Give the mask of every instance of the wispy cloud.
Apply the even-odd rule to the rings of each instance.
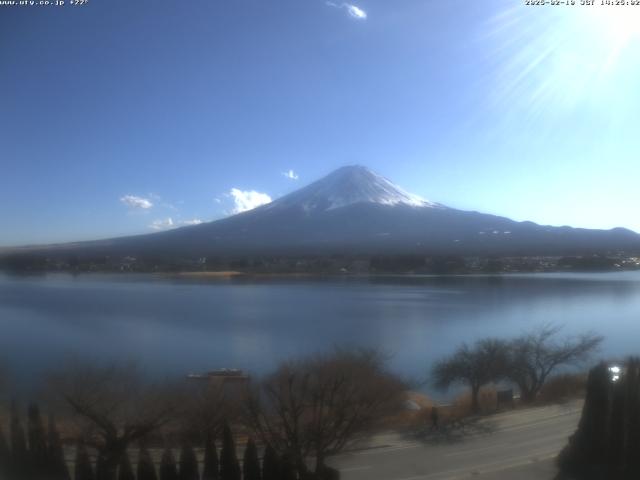
[[[350,17],[356,19],[361,20],[365,20],[367,17],[367,13],[362,9],[355,5],[348,3],[335,3],[327,0],[326,5],[336,8],[341,9],[345,9]]]
[[[235,206],[231,213],[235,214],[251,210],[262,205],[270,203],[272,199],[268,194],[259,192],[252,190],[248,191],[244,191],[233,187],[228,194],[233,198]]]
[[[163,200],[161,196],[154,193],[149,193],[148,196],[154,203],[155,206],[157,206],[170,209],[176,211],[179,209],[173,204]]]
[[[181,225],[189,226],[190,225],[198,225],[204,222],[203,221],[203,220],[196,218],[188,220],[181,221]]]
[[[166,230],[174,227],[176,225],[175,224],[171,217],[168,217],[164,219],[159,219],[152,222],[149,226],[151,229],[156,230]]]
[[[293,180],[298,180],[300,176],[291,169],[287,170],[289,171],[283,172],[282,171],[282,175],[287,178]]]
[[[134,209],[138,209],[147,210],[153,207],[153,203],[148,199],[132,195],[126,195],[120,198],[120,202],[124,204],[128,207]]]
[[[189,226],[198,225],[205,222],[202,219],[196,218],[185,220],[174,220],[171,216],[163,219],[158,219],[152,222],[148,227],[157,231],[166,230],[183,226]]]

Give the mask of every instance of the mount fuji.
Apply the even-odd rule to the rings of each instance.
[[[450,208],[409,193],[385,178],[362,166],[346,166],[309,185],[263,206],[216,221],[157,233],[99,241],[59,245],[47,247],[47,253],[73,253],[79,255],[157,255],[180,258],[194,258],[204,256],[263,255],[394,254],[410,253],[430,255],[454,254],[460,255],[569,255],[617,251],[640,252],[640,235],[626,229],[598,230],[538,225],[532,222],[517,222],[504,217]]]

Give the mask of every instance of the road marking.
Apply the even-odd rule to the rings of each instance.
[[[580,413],[579,411],[570,413],[553,415],[548,416],[544,418],[534,419],[523,419],[524,421],[501,424],[498,422],[494,422],[498,424],[497,431],[514,431],[551,422],[556,422],[560,421],[562,417],[579,417]],[[573,420],[573,418],[566,418],[567,421]]]
[[[370,466],[358,466],[356,467],[341,468],[340,471],[342,472],[349,472],[356,471],[367,470],[373,468]]]
[[[481,452],[486,450],[490,450],[509,446],[512,443],[506,442],[502,443],[495,444],[483,447],[479,447],[471,448],[463,450],[459,450],[455,452],[444,454],[445,457],[454,457],[463,455],[467,455],[471,453]]]
[[[452,457],[471,454],[477,452],[494,449],[502,449],[521,448],[525,446],[532,445],[543,442],[547,444],[557,440],[567,440],[569,436],[565,433],[558,434],[519,442],[515,441],[497,443],[481,447],[471,448],[460,450],[450,453],[444,454],[445,457]]]
[[[376,455],[384,453],[393,452],[401,450],[412,449],[423,447],[427,445],[424,443],[411,443],[409,444],[401,445],[393,447],[385,447],[367,450],[359,452],[354,453],[353,455]]]
[[[475,471],[471,474],[477,476],[489,473],[494,473],[519,467],[555,458],[557,457],[557,453],[553,453],[545,456],[531,458],[526,461],[498,466],[497,467],[479,471]],[[441,480],[458,480],[467,478],[470,474],[461,475],[454,477],[449,477]]]
[[[557,451],[535,456],[535,459],[528,455],[510,463],[505,464],[500,461],[449,470],[447,471],[435,472],[428,474],[399,478],[393,480],[426,480],[439,478],[441,480],[455,480],[469,477],[471,475],[475,476],[524,466],[541,461],[553,458],[557,456]]]

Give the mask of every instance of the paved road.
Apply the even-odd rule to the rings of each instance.
[[[567,442],[568,437],[575,431],[581,411],[581,402],[574,402],[569,404],[528,409],[496,415],[483,419],[481,423],[487,430],[450,442],[425,441],[397,434],[376,436],[366,448],[336,457],[330,463],[341,471],[343,480],[449,480],[473,477],[488,480],[516,479],[521,480],[551,480],[555,475],[554,459]]]

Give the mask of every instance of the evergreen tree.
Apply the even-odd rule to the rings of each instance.
[[[27,419],[28,442],[29,448],[29,459],[31,467],[34,472],[44,473],[47,469],[48,465],[48,453],[45,430],[38,406],[34,404],[28,406]]]
[[[17,405],[14,401],[11,406],[10,425],[11,461],[10,471],[17,479],[27,474],[27,469],[29,464],[28,459],[28,454],[25,435],[20,419],[19,410]]]
[[[622,466],[622,462],[624,461],[626,429],[628,420],[625,416],[625,398],[626,382],[620,381],[616,382],[611,382],[611,388],[608,423],[609,425],[607,447],[605,462],[609,465],[613,466],[615,465]],[[640,405],[636,405],[637,409]]]
[[[260,466],[257,449],[255,444],[251,438],[249,438],[245,449],[243,461],[243,480],[260,480],[261,478]]]
[[[149,452],[145,447],[140,447],[139,458],[137,469],[137,480],[157,480],[157,476],[155,468],[153,461]]]
[[[162,456],[160,468],[160,480],[178,480],[178,471],[176,465],[175,459],[172,451],[168,446],[164,451]]]
[[[282,458],[280,468],[280,480],[297,480],[297,477],[294,465],[289,456],[285,454]]]
[[[626,416],[628,424],[627,448],[624,461],[626,463],[629,474],[632,478],[640,478],[640,359],[634,358],[629,360],[627,367],[626,379],[627,389]]]
[[[577,430],[559,457],[559,463],[562,473],[572,478],[578,478],[586,480],[627,480],[640,478],[640,359],[630,359],[625,366],[614,368],[602,363],[591,370],[588,378],[586,396],[582,414]]]
[[[216,447],[214,439],[207,439],[205,443],[204,464],[202,478],[202,480],[219,480],[219,467],[218,456]]]
[[[79,443],[76,449],[75,472],[75,480],[95,480],[95,476],[88,453],[86,449],[82,443]]]
[[[110,474],[107,463],[104,456],[99,452],[98,453],[95,465],[95,472],[96,480],[113,480],[109,476]]]
[[[264,453],[262,469],[262,476],[263,480],[280,480],[280,463],[277,455],[274,449],[268,444]]]
[[[136,480],[132,465],[130,459],[129,455],[127,451],[125,451],[121,458],[121,461],[118,470],[118,480]]]
[[[570,437],[569,444],[562,452],[559,457],[559,462],[562,470],[578,476],[585,476],[590,472],[597,474],[604,474],[605,456],[607,449],[607,424],[606,419],[609,411],[610,379],[606,364],[601,364],[590,370],[587,382],[585,402],[577,431]]]
[[[180,455],[179,466],[179,480],[199,480],[198,462],[194,451],[191,445],[186,440],[183,444]]]
[[[63,446],[56,425],[54,416],[50,413],[48,421],[48,463],[51,474],[52,480],[70,480],[70,474],[65,459]]]
[[[225,424],[223,430],[223,443],[221,452],[220,467],[220,474],[221,480],[241,480],[241,472],[236,453],[235,445],[231,430],[228,424]]]
[[[9,446],[4,435],[1,425],[0,426],[0,478],[8,477],[8,473],[10,461],[10,451]]]

